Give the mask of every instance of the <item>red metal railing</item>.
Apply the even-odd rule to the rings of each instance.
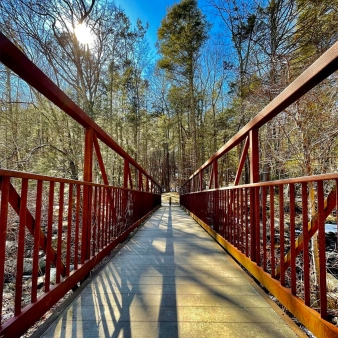
[[[180,190],[180,204],[266,288],[292,313],[318,337],[338,337],[338,328],[327,320],[338,309],[337,296],[327,291],[327,275],[330,264],[326,251],[326,244],[324,223],[328,215],[334,211],[337,216],[338,185],[338,174],[331,174],[259,183],[260,176],[259,153],[259,129],[274,117],[338,69],[338,43],[336,43],[287,88],[193,174]],[[218,160],[243,141],[242,152],[233,187],[219,188]],[[250,167],[250,184],[238,186],[248,152]],[[310,239],[318,233],[318,248],[311,252],[309,247]],[[208,169],[210,174],[207,184],[215,189],[204,190],[206,185],[204,181]],[[319,265],[316,269],[312,263],[312,255],[318,255]]]
[[[161,189],[158,183],[107,134],[18,49],[0,32],[0,61],[69,115],[85,128],[83,181],[78,181],[5,170],[0,170],[0,322],[0,336],[11,337],[20,336],[37,320],[70,290],[77,286],[89,273],[116,245],[122,241],[161,204]],[[109,185],[98,139],[124,159],[124,188]],[[101,172],[103,184],[92,183],[94,154]],[[27,264],[31,266],[27,277]],[[131,175],[135,170],[136,176]]]

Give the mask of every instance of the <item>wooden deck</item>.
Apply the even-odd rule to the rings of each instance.
[[[163,338],[188,337],[297,337],[300,331],[291,326],[274,310],[275,306],[271,307],[268,299],[252,280],[245,274],[210,236],[178,206],[162,206],[129,240],[91,281],[86,285],[69,306],[65,308],[43,334],[42,337],[158,337]]]

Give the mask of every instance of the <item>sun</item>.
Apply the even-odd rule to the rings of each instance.
[[[93,36],[89,27],[82,23],[80,24],[79,24],[75,27],[74,32],[78,41],[83,44],[88,45],[90,45],[93,41]]]

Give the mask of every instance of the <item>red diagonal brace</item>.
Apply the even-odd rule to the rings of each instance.
[[[234,183],[234,185],[238,185],[240,179],[247,155],[249,147],[249,138],[247,137],[243,148],[239,164]]]
[[[101,171],[102,177],[104,184],[109,185],[108,179],[105,168],[101,152],[96,133],[94,131],[93,136],[93,141],[96,154],[99,166]]]
[[[12,207],[17,214],[20,215],[20,210],[21,198],[15,189],[12,184],[10,184],[9,191],[9,202]],[[26,214],[26,225],[31,234],[34,236],[35,220],[30,211],[26,208],[25,212]],[[40,246],[43,251],[47,254],[47,238],[40,229],[39,238]],[[57,261],[57,255],[53,248],[49,247],[50,255],[52,264],[56,267]],[[62,276],[66,276],[66,270],[64,265],[61,261],[60,268],[60,272]],[[2,177],[0,177],[0,188],[2,181]]]

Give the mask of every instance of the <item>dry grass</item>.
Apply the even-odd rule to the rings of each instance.
[[[169,193],[164,193],[161,195],[161,199],[162,203],[169,203],[169,199],[171,198],[171,202],[174,204],[179,204],[179,194],[176,192],[167,192]]]

